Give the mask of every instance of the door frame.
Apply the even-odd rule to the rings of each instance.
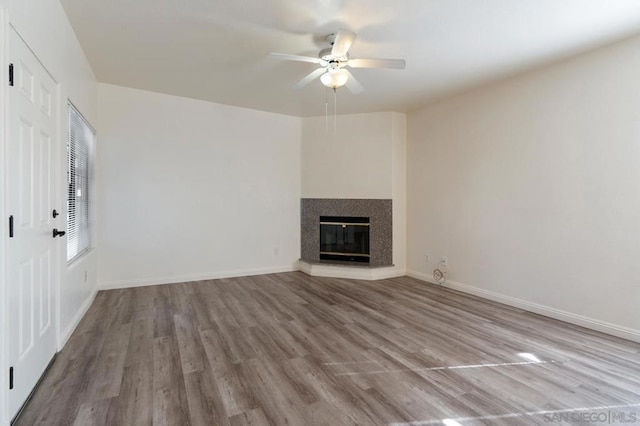
[[[63,90],[59,82],[22,37],[20,31],[12,25],[6,7],[0,6],[0,83],[0,164],[2,168],[0,175],[0,185],[2,195],[0,199],[0,266],[0,404],[0,426],[8,426],[14,414],[9,414],[9,370],[8,355],[9,345],[7,333],[9,325],[8,310],[7,252],[8,248],[8,234],[7,227],[8,221],[7,194],[8,187],[7,164],[7,144],[8,140],[7,123],[9,98],[8,87],[9,43],[8,39],[9,31],[15,31],[54,81],[57,100],[55,107],[55,126],[53,136],[54,151],[51,158],[55,159],[51,165],[52,177],[55,183],[54,199],[53,204],[58,206],[65,219],[64,228],[66,230],[66,202],[63,175],[66,153],[63,149],[65,138],[66,99],[62,98]],[[66,275],[66,256],[63,252],[66,246],[64,239],[60,238],[55,241],[52,277],[53,283],[52,303],[56,353],[61,349],[60,331],[60,288],[62,280]]]
[[[7,276],[6,269],[7,235],[6,182],[6,162],[5,158],[6,144],[6,132],[7,90],[7,73],[8,63],[6,55],[7,43],[7,16],[5,7],[0,7],[0,41],[0,83],[0,137],[0,162],[3,171],[0,175],[0,186],[2,195],[0,213],[0,241],[0,299],[1,303],[0,310],[0,414],[0,425],[9,425],[8,410],[9,403],[8,392],[8,384],[7,337],[7,312],[8,308],[7,295]]]

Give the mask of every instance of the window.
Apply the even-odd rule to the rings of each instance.
[[[69,103],[68,139],[67,152],[68,167],[67,171],[68,193],[67,234],[67,261],[73,260],[91,247],[90,207],[90,181],[91,153],[95,138],[95,132],[73,105]]]

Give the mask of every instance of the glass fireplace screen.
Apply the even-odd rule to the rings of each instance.
[[[364,262],[369,263],[370,259],[369,238],[370,223],[368,217],[354,217],[320,216],[320,260],[334,260]]]

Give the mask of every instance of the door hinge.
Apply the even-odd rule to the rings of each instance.
[[[14,386],[14,368],[12,367],[10,367],[9,372],[9,389],[12,390]]]
[[[10,217],[9,215],[9,238],[13,238],[14,236],[14,218],[12,214]]]
[[[14,66],[13,64],[9,64],[9,86],[14,86]]]

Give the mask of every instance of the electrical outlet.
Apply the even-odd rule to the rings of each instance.
[[[426,253],[428,254],[425,254],[425,261],[426,263],[430,263],[431,262],[431,258],[430,254]]]
[[[447,256],[443,256],[441,260],[443,267],[446,268],[448,267],[448,258]]]

